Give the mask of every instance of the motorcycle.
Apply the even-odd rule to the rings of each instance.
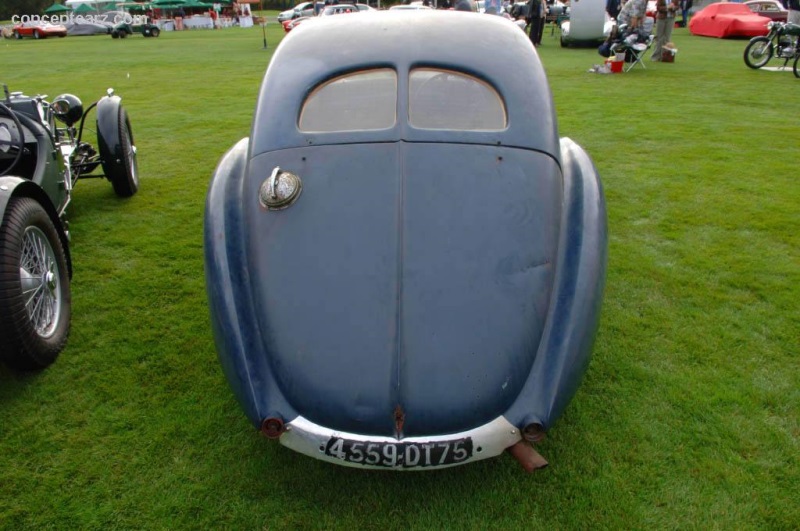
[[[800,55],[800,25],[775,21],[771,21],[767,25],[769,32],[766,36],[753,37],[744,50],[744,61],[747,66],[754,69],[758,69],[764,66],[771,60],[773,56],[784,59],[784,68],[790,60]]]

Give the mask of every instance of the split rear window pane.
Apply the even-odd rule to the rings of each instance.
[[[397,79],[395,71],[391,69],[375,69],[346,75],[330,80],[313,91],[306,100],[300,115],[299,129],[306,132],[336,132],[386,129],[394,126],[396,119]]]
[[[495,89],[482,80],[462,73],[440,69],[418,68],[411,71],[409,87],[409,121],[414,127],[425,129],[471,131],[492,131],[505,129],[507,125],[506,109],[502,99]]]

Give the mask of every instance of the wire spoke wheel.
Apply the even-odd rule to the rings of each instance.
[[[36,199],[22,196],[11,198],[6,209],[0,234],[0,300],[0,358],[12,367],[23,370],[43,369],[54,361],[66,344],[70,328],[71,310],[70,278],[67,257],[67,241],[43,206]]]
[[[54,251],[43,232],[38,227],[32,226],[27,228],[23,236],[23,246],[20,267],[20,278],[25,307],[29,318],[33,327],[39,335],[45,338],[53,336],[59,320],[61,307],[61,290],[59,270]]]
[[[745,49],[744,54],[744,60],[747,66],[754,69],[760,68],[767,64],[772,57],[773,51],[770,40],[765,37],[758,37],[753,39],[752,39]]]

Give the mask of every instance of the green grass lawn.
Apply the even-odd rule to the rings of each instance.
[[[552,466],[529,477],[509,456],[438,472],[418,473],[365,472],[326,464],[294,453],[261,437],[249,424],[228,389],[218,363],[209,325],[203,275],[202,230],[205,193],[216,162],[237,140],[248,135],[259,84],[283,30],[271,24],[263,51],[261,28],[165,33],[158,39],[94,37],[0,42],[0,81],[29,94],[73,92],[89,103],[114,86],[130,113],[139,154],[141,193],[120,201],[105,180],[80,181],[70,210],[74,270],[72,330],[68,346],[53,366],[36,375],[18,375],[0,367],[0,529],[159,529],[406,528],[491,529],[639,528],[788,529],[800,527],[800,304],[800,185],[798,179],[800,81],[788,73],[749,70],[741,58],[746,41],[698,38],[679,28],[672,37],[679,50],[675,64],[652,64],[623,75],[593,75],[586,71],[601,59],[593,49],[561,49],[548,28],[540,52],[556,103],[561,135],[573,138],[591,154],[602,177],[608,204],[610,243],[605,303],[592,361],[580,391],[539,448]]]

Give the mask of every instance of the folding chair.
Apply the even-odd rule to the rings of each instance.
[[[639,31],[632,33],[621,40],[612,44],[610,50],[612,54],[620,53],[624,53],[626,65],[623,72],[628,72],[638,64],[643,68],[646,69],[643,59],[652,46],[655,38],[652,32],[654,21],[651,17],[646,17],[642,27]],[[619,29],[623,30],[624,26]]]
[[[638,64],[643,68],[646,69],[645,63],[642,61],[652,46],[654,39],[654,35],[649,35],[644,42],[639,42],[632,44],[629,48],[632,60],[624,69],[625,72],[628,72]]]

